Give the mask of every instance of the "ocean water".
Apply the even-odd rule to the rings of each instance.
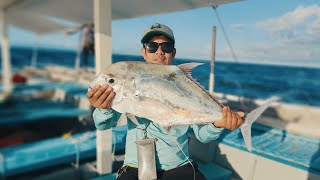
[[[286,66],[236,63],[218,62],[217,61],[214,66],[215,78],[214,91],[253,98],[267,98],[271,96],[277,96],[281,97],[281,101],[289,103],[310,105],[315,106],[320,106],[320,95],[319,91],[320,87],[320,68],[292,67]],[[76,52],[69,50],[41,49],[38,52],[38,62],[37,66],[42,67],[49,64],[61,65],[70,67],[74,67]],[[173,64],[179,64],[191,62],[200,62],[204,64],[195,68],[192,75],[199,82],[208,90],[210,67],[210,62],[205,60],[185,59],[174,59]],[[13,68],[18,69],[31,64],[32,48],[13,47],[15,48],[11,48],[11,58]],[[112,57],[113,62],[124,61],[141,61],[143,60],[142,56],[138,56],[119,54],[114,54]],[[93,68],[94,62],[92,54],[89,58],[89,66]]]

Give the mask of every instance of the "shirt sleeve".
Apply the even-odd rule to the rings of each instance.
[[[113,110],[108,110],[97,108],[96,108],[93,113],[93,118],[95,126],[97,129],[102,131],[103,130],[110,129],[111,127],[115,127],[117,124],[118,120],[120,116],[120,114]]]
[[[193,129],[195,135],[198,140],[203,143],[207,143],[218,138],[219,137],[221,133],[224,128],[218,128],[216,127],[212,124],[205,125],[201,124],[194,124],[196,125],[191,125],[191,126]]]

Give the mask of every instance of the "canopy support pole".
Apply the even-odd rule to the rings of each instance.
[[[78,47],[75,61],[75,65],[76,79],[79,80],[80,74],[80,60],[83,44],[83,31],[81,28],[79,32]]]
[[[95,39],[95,71],[97,75],[105,68],[112,63],[112,54],[111,33],[111,25],[112,19],[111,14],[112,8],[111,4],[111,0],[94,0],[94,17]],[[112,163],[113,165],[112,158],[112,129],[101,131],[97,130],[97,172],[100,174],[106,174],[112,172]]]
[[[10,55],[9,46],[8,27],[8,22],[7,15],[5,10],[1,9],[1,20],[2,24],[1,28],[1,40],[2,58],[2,72],[3,90],[6,93],[10,93],[12,92],[12,88],[11,75],[12,74],[11,70]]]
[[[211,56],[210,71],[209,88],[209,93],[212,94],[213,94],[214,86],[214,66],[215,58],[216,42],[216,26],[213,26],[212,39],[212,43]]]

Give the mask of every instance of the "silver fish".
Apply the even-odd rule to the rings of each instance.
[[[112,64],[99,74],[92,82],[90,88],[99,85],[107,84],[113,88],[116,95],[111,105],[114,110],[126,114],[133,122],[138,123],[134,116],[146,118],[157,123],[162,126],[167,128],[176,125],[209,124],[222,118],[222,111],[223,105],[216,100],[213,96],[191,77],[191,72],[193,68],[202,64],[200,63],[189,63],[176,66],[172,65],[164,65],[152,64],[141,62],[128,62],[120,62]],[[251,125],[276,98],[271,98],[264,104],[245,116],[244,122],[240,128],[244,138],[247,147],[250,152],[252,148],[251,141]]]

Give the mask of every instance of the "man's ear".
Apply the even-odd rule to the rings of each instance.
[[[176,54],[176,48],[174,48],[172,54],[172,58],[174,58]]]
[[[144,59],[145,61],[146,59],[146,49],[145,48],[141,48],[141,53]]]

